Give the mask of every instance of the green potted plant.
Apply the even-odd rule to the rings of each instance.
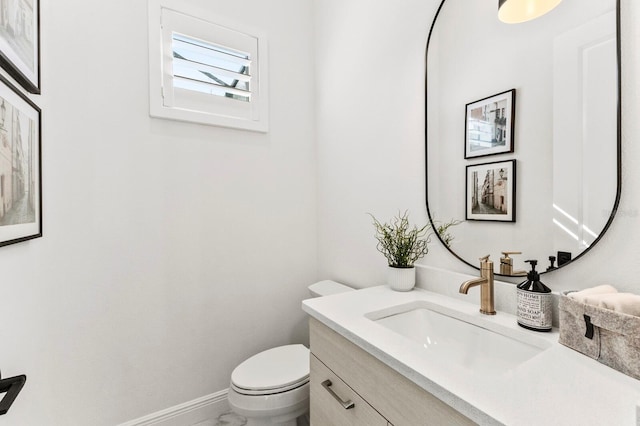
[[[408,211],[400,213],[388,223],[381,223],[371,214],[375,231],[375,237],[378,242],[376,247],[387,259],[389,268],[387,282],[394,291],[411,291],[415,285],[415,262],[427,254],[430,241],[433,234],[431,225],[427,224],[419,228],[415,224],[412,228],[409,222]],[[448,231],[450,227],[459,224],[459,221],[453,220],[437,227],[436,231],[448,246],[454,237]]]

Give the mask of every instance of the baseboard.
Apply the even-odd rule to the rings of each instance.
[[[145,416],[140,418],[123,423],[117,426],[178,426],[193,425],[208,421],[212,422],[225,412],[229,411],[228,401],[227,400],[228,388],[224,390],[189,401]]]

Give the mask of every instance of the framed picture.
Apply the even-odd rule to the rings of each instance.
[[[484,156],[513,152],[514,148],[513,140],[515,107],[515,88],[471,103],[466,105],[465,122],[465,159]]]
[[[515,200],[516,176],[516,160],[510,160],[472,165],[466,166],[466,220],[515,222],[516,218]]]
[[[39,0],[0,0],[0,65],[22,86],[30,93],[40,94],[40,59]]]
[[[9,83],[4,77],[0,76],[0,246],[24,241],[42,236],[42,196],[41,173],[41,110],[21,92]]]

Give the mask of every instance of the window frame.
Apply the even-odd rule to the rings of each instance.
[[[200,10],[183,4],[182,0],[149,0],[148,6],[149,24],[149,113],[151,117],[160,118],[261,132],[269,132],[268,99],[268,69],[267,38],[262,32],[232,23],[225,18],[213,15],[210,11]],[[255,57],[251,58],[252,65],[251,99],[247,102],[173,87],[172,80],[164,70],[172,66],[173,50],[169,41],[173,32],[231,49],[242,50],[232,44],[236,40],[241,40],[243,36],[255,44]],[[203,38],[208,27],[210,32]]]

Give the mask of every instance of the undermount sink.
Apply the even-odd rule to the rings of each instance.
[[[483,319],[459,313],[427,302],[421,301],[395,307],[367,314],[366,317],[380,325],[409,339],[422,347],[428,357],[445,360],[448,365],[463,369],[473,370],[475,374],[487,374],[491,375],[502,374],[514,368],[551,347],[551,343],[542,339],[537,339],[525,330],[502,330],[499,324],[481,324]]]

